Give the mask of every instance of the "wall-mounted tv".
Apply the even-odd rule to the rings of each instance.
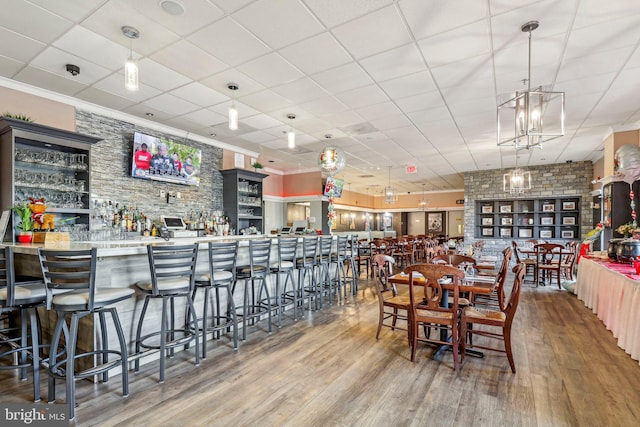
[[[133,141],[132,177],[151,180],[198,186],[200,180],[199,173],[202,160],[202,150],[177,143],[167,139],[152,136],[136,132]]]
[[[342,193],[344,182],[342,179],[332,178],[334,177],[328,177],[325,184],[324,189],[324,196],[338,198],[340,198]]]

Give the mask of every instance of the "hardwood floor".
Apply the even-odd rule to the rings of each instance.
[[[265,325],[250,328],[247,342],[242,342],[238,352],[233,352],[227,337],[217,343],[210,340],[208,357],[198,368],[193,365],[192,351],[179,353],[168,363],[166,383],[158,385],[158,363],[145,364],[137,375],[130,371],[130,397],[122,399],[119,377],[111,379],[108,384],[78,383],[76,425],[246,426],[503,426],[636,426],[640,417],[640,365],[618,348],[612,335],[597,318],[574,296],[554,287],[538,288],[525,287],[516,317],[513,335],[517,374],[511,374],[505,356],[490,353],[483,359],[467,357],[458,376],[454,372],[451,352],[445,353],[441,360],[430,360],[431,348],[424,346],[418,350],[418,363],[411,363],[405,332],[383,329],[379,340],[375,340],[378,310],[375,291],[370,282],[361,279],[361,289],[356,298],[342,305],[328,306],[295,323],[287,317],[282,328],[268,336]],[[29,401],[31,390],[30,381],[22,382],[11,372],[1,372],[0,377],[0,401],[7,403]],[[46,397],[46,373],[42,381],[42,391]],[[62,384],[59,389],[63,399],[64,388]]]

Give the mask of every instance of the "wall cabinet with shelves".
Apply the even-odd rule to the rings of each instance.
[[[46,212],[55,214],[56,222],[68,225],[83,225],[88,231],[90,215],[90,167],[91,145],[101,140],[94,137],[10,118],[0,118],[0,209],[4,211],[19,203],[27,202],[31,199],[43,199],[48,207]],[[15,240],[15,226],[8,230],[5,240]]]
[[[529,199],[517,200],[484,200],[476,201],[475,238],[534,239],[563,239],[567,240],[580,238],[580,197],[562,197],[558,198]]]
[[[249,230],[250,227],[255,227],[258,233],[263,233],[264,222],[263,221],[263,201],[262,197],[263,181],[268,175],[240,169],[221,170],[223,177],[223,186],[224,208],[229,218],[231,228],[235,230],[236,234],[241,234],[243,230]]]

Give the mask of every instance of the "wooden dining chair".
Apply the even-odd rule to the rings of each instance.
[[[408,295],[399,295],[395,284],[390,284],[388,279],[392,272],[392,267],[395,262],[394,258],[383,254],[377,254],[372,257],[372,275],[374,278],[379,305],[379,320],[376,335],[376,339],[378,339],[383,326],[393,330],[397,329],[407,331],[410,305]],[[397,327],[397,320],[407,321],[407,327]],[[386,322],[390,318],[390,323]]]
[[[577,256],[578,241],[571,241],[566,244],[566,249],[569,253],[562,255],[561,266],[560,272],[562,277],[567,280],[573,281],[574,277],[573,273]]]
[[[516,264],[523,263],[525,264],[525,276],[530,275],[531,277],[535,277],[535,268],[536,264],[535,253],[531,254],[535,256],[523,256],[521,259],[521,255],[518,244],[515,240],[512,243],[513,258],[515,258]]]
[[[465,255],[459,254],[441,254],[433,257],[432,262],[434,264],[443,264],[455,267],[457,267],[463,264],[466,265],[472,265],[475,270],[476,263],[476,259]]]
[[[459,371],[460,361],[459,353],[460,347],[459,314],[459,287],[463,283],[465,275],[463,271],[455,267],[436,264],[416,264],[406,268],[405,273],[409,274],[409,287],[410,319],[409,334],[411,338],[411,359],[414,363],[418,342],[430,343],[439,346],[450,346],[453,352],[454,366],[455,371]],[[450,282],[451,291],[444,289],[441,284],[442,279]],[[448,292],[452,292],[452,302],[447,304]]]
[[[563,246],[559,244],[549,243],[542,243],[534,246],[534,250],[536,255],[536,261],[535,278],[536,286],[538,286],[541,278],[543,279],[545,283],[549,283],[553,280],[554,274],[557,281],[558,288],[561,289],[561,272],[562,252]]]
[[[475,306],[480,305],[494,308],[499,307],[499,303],[502,299],[502,294],[509,269],[511,258],[513,253],[510,247],[508,247],[503,250],[503,259],[496,276],[496,285],[493,291],[489,295],[482,294],[474,295],[473,301]]]
[[[515,275],[513,285],[507,298],[504,292],[500,292],[499,309],[485,309],[477,307],[467,307],[463,310],[461,318],[461,356],[463,361],[468,348],[475,348],[505,353],[507,357],[512,372],[516,373],[511,344],[511,331],[514,317],[518,306],[521,289],[526,267],[523,263],[519,263],[512,269]],[[502,340],[504,344],[502,348],[491,346],[483,342],[473,343],[473,335],[495,340]]]

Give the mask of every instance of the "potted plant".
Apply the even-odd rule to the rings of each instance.
[[[256,161],[256,162],[253,163],[252,166],[257,173],[258,169],[262,169],[265,167],[262,164]]]
[[[30,243],[33,237],[34,221],[32,217],[32,212],[27,203],[22,203],[12,207],[13,212],[16,214],[20,222],[16,224],[16,228],[19,230],[18,235],[18,242],[23,243]]]

